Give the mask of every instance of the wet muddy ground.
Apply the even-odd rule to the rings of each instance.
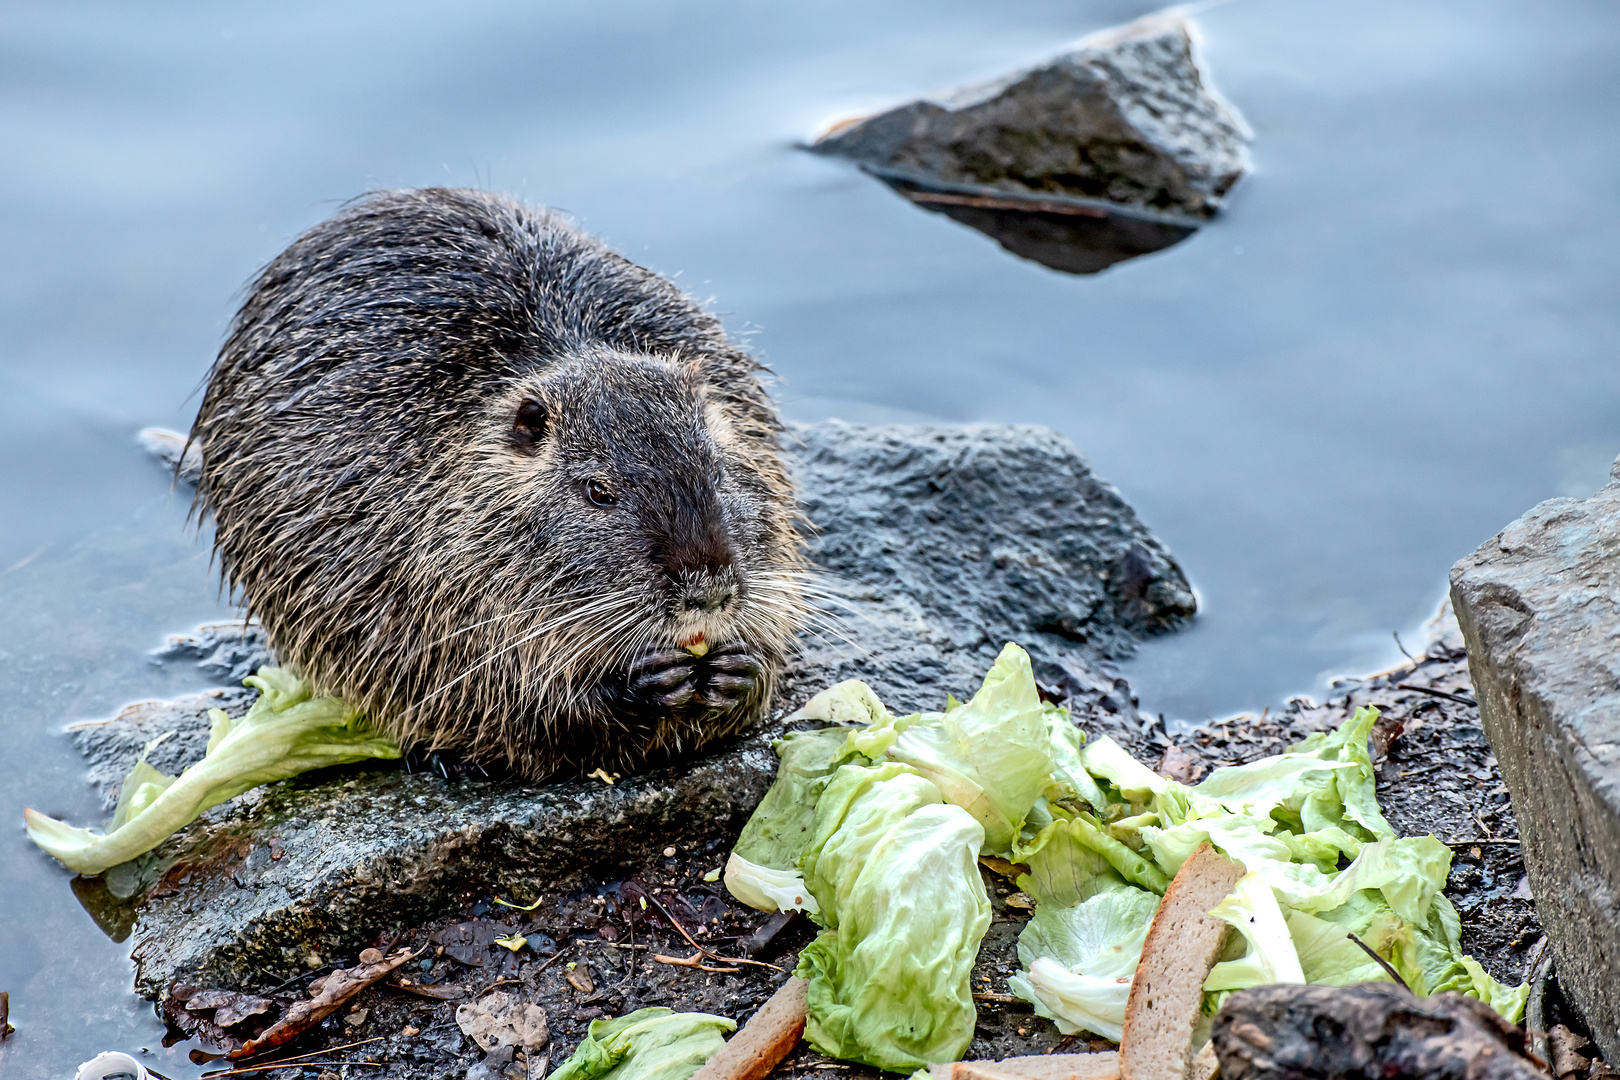
[[[744,1021],[784,982],[815,929],[802,917],[777,919],[736,904],[713,874],[723,865],[730,843],[722,837],[694,850],[670,849],[626,878],[577,893],[536,897],[467,896],[462,910],[374,944],[385,951],[409,946],[423,955],[273,1059],[307,1061],[302,1070],[283,1068],[279,1076],[378,1075],[426,1079],[472,1071],[473,1080],[537,1078],[571,1054],[592,1020],[651,1006],[712,1012]],[[1508,797],[1480,725],[1462,649],[1442,640],[1413,662],[1372,678],[1339,680],[1326,703],[1297,698],[1281,711],[1239,716],[1173,736],[1157,725],[1141,733],[1133,752],[1191,780],[1215,766],[1240,763],[1281,751],[1311,732],[1336,726],[1360,705],[1376,705],[1385,717],[1373,735],[1381,806],[1401,834],[1434,834],[1455,851],[1447,892],[1463,918],[1463,945],[1499,980],[1525,979],[1541,934],[1527,886]],[[995,913],[972,978],[980,1022],[968,1056],[990,1058],[1109,1046],[1065,1037],[1008,993],[1006,980],[1016,969],[1015,942],[1029,911],[1006,903],[1016,888],[989,866],[982,868]],[[496,990],[546,1009],[550,1043],[526,1055],[498,1050],[488,1058],[457,1025],[456,1007]],[[777,1077],[877,1076],[876,1070],[826,1059],[803,1044],[772,1074]],[[325,967],[268,995],[294,1001]],[[196,1019],[170,1002],[165,1018],[194,1029]],[[515,953],[495,939],[523,934],[528,944]]]

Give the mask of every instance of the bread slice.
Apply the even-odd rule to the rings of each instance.
[[[1096,1053],[1035,1055],[1006,1058],[1000,1061],[978,1060],[933,1065],[930,1070],[932,1080],[1119,1080],[1118,1056],[1115,1051]]]
[[[806,1024],[807,1008],[807,980],[796,976],[789,978],[728,1042],[713,1054],[691,1080],[763,1080],[799,1042]]]
[[[1148,932],[1126,1006],[1119,1056],[1121,1080],[1186,1080],[1194,1027],[1200,1012],[1203,984],[1223,949],[1230,926],[1206,913],[1227,896],[1245,872],[1243,865],[1219,853],[1206,841],[1186,860],[1165,893]]]

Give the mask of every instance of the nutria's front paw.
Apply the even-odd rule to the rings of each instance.
[[[637,703],[671,709],[677,708],[692,700],[698,689],[696,674],[696,659],[684,649],[667,648],[644,651],[631,662],[627,674],[627,689],[632,700]]]
[[[742,643],[736,642],[714,648],[705,658],[702,686],[700,697],[702,703],[716,709],[730,710],[749,700],[756,694],[763,672],[763,665]]]

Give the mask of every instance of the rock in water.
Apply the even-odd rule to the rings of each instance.
[[[1609,484],[1587,500],[1557,498],[1538,505],[1460,562],[1451,570],[1451,596],[1466,642],[1470,669],[1486,733],[1497,756],[1521,831],[1524,858],[1539,917],[1551,939],[1560,985],[1585,1016],[1606,1058],[1620,1057],[1620,867],[1620,461],[1616,461]]]
[[[1055,686],[1071,683],[1099,660],[1123,659],[1145,637],[1179,627],[1194,615],[1197,603],[1180,567],[1113,486],[1097,478],[1074,445],[1048,428],[1032,426],[860,426],[833,421],[792,429],[797,444],[788,455],[813,532],[810,557],[844,599],[842,625],[848,644],[827,636],[808,641],[794,669],[794,689],[806,695],[843,678],[863,678],[895,710],[935,708],[945,693],[974,688],[1006,642],[1015,639],[1029,651],[1042,681]]]
[[[811,150],[852,159],[914,201],[992,235],[1012,252],[1069,272],[1090,272],[1181,240],[1219,211],[1233,185],[1249,167],[1247,124],[1212,87],[1198,60],[1193,28],[1184,18],[1161,13],[1085,38],[1073,50],[1037,68],[836,126],[813,143]]]
[[[1141,637],[1175,627],[1193,615],[1195,599],[1178,565],[1112,486],[1096,478],[1075,447],[1049,429],[1033,427],[863,427],[832,422],[794,428],[788,452],[814,532],[810,551],[836,597],[843,635],[810,635],[786,676],[778,704],[786,712],[823,687],[849,677],[865,678],[896,711],[942,706],[948,693],[970,694],[1007,639],[1026,646],[1042,680],[1065,699],[1082,725],[1132,744],[1143,732],[1128,685],[1102,663],[1128,654]],[[371,941],[380,929],[430,920],[469,893],[566,891],[610,876],[672,843],[686,849],[739,828],[775,776],[767,725],[710,757],[604,783],[594,779],[542,785],[473,782],[445,785],[435,778],[376,767],[313,774],[257,789],[212,812],[148,855],[76,884],[75,893],[110,935],[133,938],[139,992],[160,999],[176,979],[216,986],[273,985],[299,970],[309,956],[343,955]],[[162,766],[174,772],[200,754],[207,738],[206,706],[245,709],[248,697],[214,693],[139,708],[74,733],[108,795],[158,730],[178,730]],[[227,682],[265,654],[259,628],[237,622],[175,639],[159,654]]]
[[[1212,1025],[1212,1040],[1224,1080],[1293,1080],[1308,1077],[1324,1080],[1355,1080],[1372,1076],[1388,1080],[1544,1080],[1547,1076],[1523,1055],[1523,1033],[1478,1000],[1447,992],[1421,1001],[1393,984],[1372,983],[1351,987],[1280,985],[1238,991],[1228,998]]]

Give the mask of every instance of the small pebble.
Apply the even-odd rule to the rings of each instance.
[[[673,846],[669,846],[664,849],[663,854],[665,858],[674,857],[676,853],[676,848]]]

